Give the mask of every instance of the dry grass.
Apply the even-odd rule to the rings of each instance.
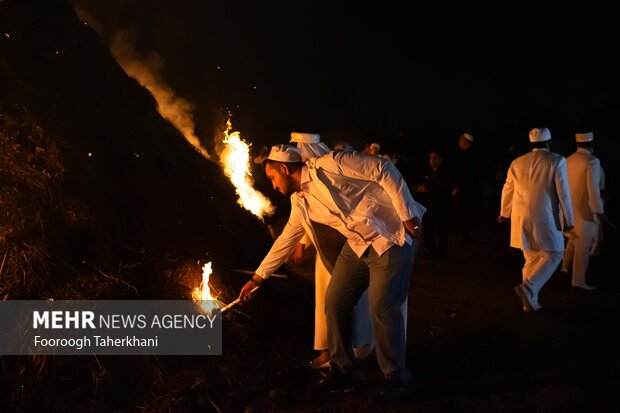
[[[11,106],[3,104],[0,108],[0,255],[5,258],[0,275],[0,285],[3,289],[2,298],[6,299],[29,295],[42,287],[42,275],[49,266],[49,251],[47,246],[49,227],[56,223],[47,221],[42,211],[56,205],[62,205],[60,193],[64,170],[61,154],[53,139],[46,134],[26,108],[14,102]],[[63,211],[66,216],[76,220],[80,219],[75,211],[70,208]]]

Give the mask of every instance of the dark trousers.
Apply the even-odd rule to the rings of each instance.
[[[401,306],[407,297],[416,248],[418,240],[414,238],[413,245],[393,246],[380,256],[375,251],[373,247],[369,247],[362,257],[358,257],[348,244],[344,245],[335,265],[325,298],[329,350],[333,366],[346,372],[354,365],[354,356],[352,350],[352,317],[353,309],[362,293],[368,288],[370,311],[376,342],[377,361],[386,378],[398,379],[406,383],[411,381],[411,376],[405,364],[406,332]]]
[[[423,233],[425,246],[430,254],[440,258],[444,258],[446,254],[450,224],[450,216],[447,210],[435,211],[429,208],[423,218]]]

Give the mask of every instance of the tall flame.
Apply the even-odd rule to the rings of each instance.
[[[225,146],[220,155],[220,162],[224,169],[224,172],[229,178],[235,187],[237,195],[239,196],[238,203],[243,207],[255,215],[262,221],[264,221],[264,217],[272,215],[275,210],[269,199],[253,187],[253,180],[250,170],[250,160],[249,151],[250,145],[240,138],[240,132],[231,132],[232,126],[229,118],[227,122],[227,129],[224,133],[224,137],[223,142]]]
[[[195,288],[192,293],[192,298],[194,301],[198,301],[200,306],[205,313],[211,314],[215,308],[219,308],[216,298],[212,296],[209,284],[209,278],[212,272],[212,263],[208,261],[203,267],[202,281],[199,287]]]

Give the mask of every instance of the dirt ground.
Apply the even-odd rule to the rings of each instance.
[[[247,375],[236,377],[242,385],[237,403],[229,404],[230,411],[339,412],[619,412],[614,392],[620,383],[618,350],[620,346],[620,280],[613,261],[619,250],[617,232],[608,231],[600,256],[592,257],[587,281],[598,287],[595,291],[586,292],[572,288],[569,276],[558,270],[541,292],[542,311],[534,314],[524,312],[512,288],[521,281],[522,253],[508,247],[509,227],[496,224],[497,211],[490,207],[479,211],[475,217],[474,244],[461,246],[455,233],[450,240],[447,262],[436,262],[425,258],[420,250],[415,266],[410,291],[408,338],[408,362],[414,377],[415,395],[411,402],[396,407],[382,408],[374,405],[372,396],[382,382],[375,360],[363,360],[358,367],[358,386],[356,392],[329,395],[321,399],[309,399],[304,391],[307,385],[321,375],[302,366],[315,354],[311,351],[312,325],[311,313],[300,318],[292,308],[312,306],[312,297],[289,289],[297,285],[293,280],[272,282],[270,289],[254,303],[242,310],[253,314],[246,323],[266,329],[262,342],[248,350],[242,361],[247,364]],[[273,297],[293,297],[306,297],[305,301],[273,303]],[[296,271],[311,276],[311,261]],[[294,318],[285,323],[287,312]],[[268,301],[270,310],[263,308]]]

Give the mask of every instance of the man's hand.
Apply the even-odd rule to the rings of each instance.
[[[498,222],[501,223],[507,223],[510,219],[511,218],[504,217],[500,215],[499,217],[498,215]]]
[[[411,236],[415,238],[419,238],[422,237],[422,224],[419,218],[415,217],[411,219],[403,222],[405,229]]]
[[[253,297],[253,290],[261,285],[263,278],[256,274],[254,274],[251,280],[246,283],[243,287],[238,298],[242,301],[246,302],[250,301]]]

